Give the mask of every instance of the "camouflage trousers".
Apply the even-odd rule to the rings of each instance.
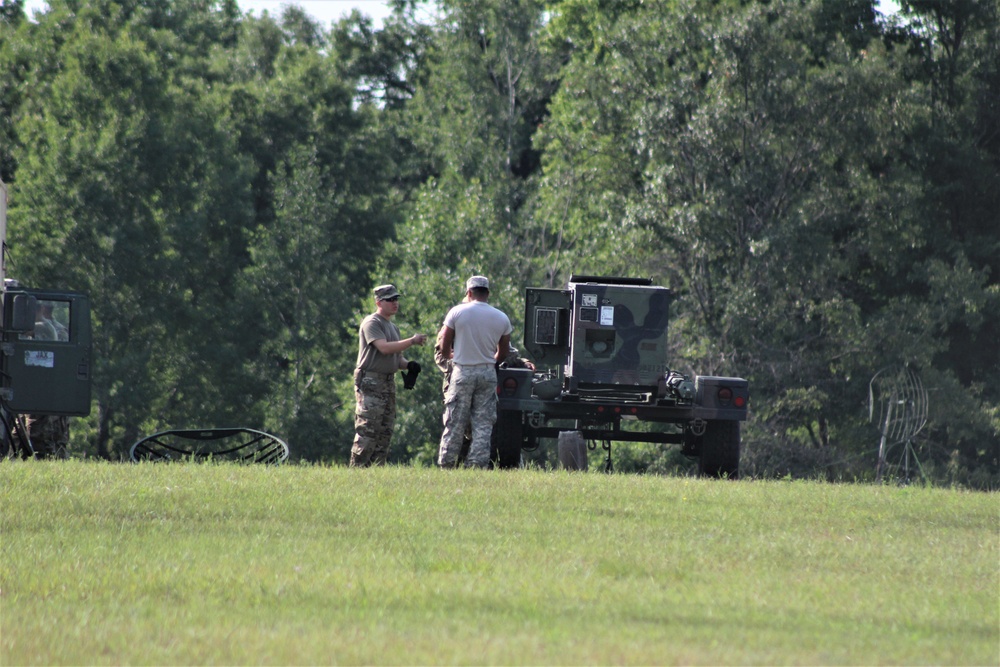
[[[455,365],[445,397],[444,428],[439,448],[438,463],[441,467],[456,467],[462,448],[463,435],[471,422],[472,440],[466,462],[466,467],[485,467],[489,465],[490,443],[493,426],[496,420],[497,400],[496,388],[497,376],[493,364],[471,366]]]
[[[444,373],[442,388],[442,396],[445,401],[447,400],[447,392],[450,385],[452,373],[454,369],[454,365],[451,360],[445,360],[440,356],[440,352],[436,348],[435,357],[436,366]],[[456,463],[458,465],[463,465],[467,459],[471,444],[471,422],[463,434],[463,441],[462,448]]]
[[[41,458],[68,458],[69,440],[69,418],[61,415],[27,415],[26,419],[28,435],[36,455]]]
[[[391,374],[372,373],[356,370],[354,375],[356,404],[355,417],[355,436],[351,452],[350,467],[364,467],[372,465],[385,465],[388,458],[396,411],[395,376]]]

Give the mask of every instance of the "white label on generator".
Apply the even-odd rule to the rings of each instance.
[[[614,323],[614,306],[602,306],[601,308],[600,321],[601,326],[612,326]]]

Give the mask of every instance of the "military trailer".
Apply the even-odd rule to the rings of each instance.
[[[26,457],[35,454],[23,420],[24,415],[86,416],[91,410],[91,329],[89,299],[84,293],[60,289],[31,289],[6,276],[6,186],[0,181],[0,245],[2,249],[0,260],[0,419],[4,429],[0,437],[0,456],[16,454]]]
[[[525,295],[524,346],[536,369],[502,368],[498,370],[498,418],[495,430],[495,461],[501,468],[518,467],[522,451],[536,448],[541,438],[558,438],[562,433],[579,432],[587,442],[600,442],[607,453],[606,469],[611,469],[611,442],[630,441],[679,444],[683,453],[697,461],[701,475],[731,478],[739,476],[740,422],[747,419],[749,383],[743,378],[695,375],[693,379],[671,369],[668,354],[668,318],[673,292],[646,279],[573,275],[565,289],[528,288]],[[664,426],[634,427],[636,422],[651,422]]]

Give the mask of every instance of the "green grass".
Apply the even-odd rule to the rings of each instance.
[[[694,664],[871,664],[1000,665],[1000,506],[997,495],[937,489],[771,482],[737,482],[537,471],[446,471],[398,467],[358,470],[336,467],[102,464],[79,461],[0,462],[0,664]]]

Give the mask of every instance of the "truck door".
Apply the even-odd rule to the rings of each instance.
[[[13,331],[6,325],[3,346],[3,390],[7,407],[17,413],[84,416],[89,414],[91,401],[91,325],[88,297],[83,293],[26,289],[18,292],[34,299],[35,326]],[[13,304],[15,293],[9,291],[5,298],[5,323],[9,322],[8,303]]]
[[[524,345],[535,362],[546,365],[561,365],[565,363],[569,353],[569,340],[572,306],[572,292],[565,290],[534,288],[527,288],[525,297],[525,324]]]

